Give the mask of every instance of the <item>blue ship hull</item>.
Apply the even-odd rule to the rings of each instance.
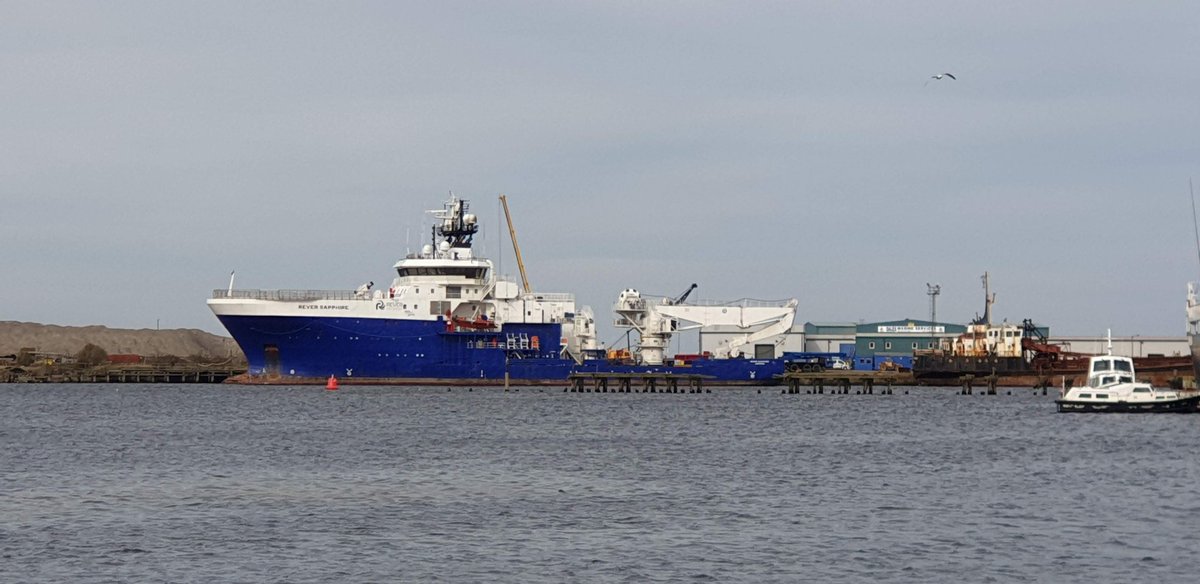
[[[280,381],[324,379],[332,375],[349,381],[404,383],[503,384],[506,372],[513,383],[542,383],[563,382],[575,373],[673,373],[683,375],[703,375],[707,383],[758,385],[773,384],[784,371],[784,361],[777,359],[699,359],[686,366],[647,366],[615,364],[604,360],[586,360],[581,364],[560,354],[561,324],[506,324],[501,331],[451,332],[442,321],[316,317],[226,316],[218,317],[245,353],[251,377],[272,378]]]

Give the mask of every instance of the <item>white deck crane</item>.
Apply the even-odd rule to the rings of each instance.
[[[641,337],[638,352],[644,364],[659,365],[663,363],[665,350],[673,333],[711,326],[733,326],[746,332],[719,345],[713,353],[716,358],[738,357],[743,354],[742,348],[757,341],[781,335],[789,331],[794,321],[798,301],[794,299],[777,302],[769,302],[746,300],[730,303],[681,304],[669,298],[653,299],[643,298],[636,289],[628,289],[620,293],[614,309],[616,316],[614,326],[636,329]],[[681,327],[679,322],[688,322],[693,324]]]

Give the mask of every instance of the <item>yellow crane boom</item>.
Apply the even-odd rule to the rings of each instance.
[[[532,292],[526,273],[511,216],[505,195],[500,195],[499,198],[502,204],[508,226],[509,231],[521,277],[523,286],[523,290],[526,294]]]

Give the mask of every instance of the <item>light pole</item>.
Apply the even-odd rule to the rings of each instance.
[[[930,305],[931,315],[930,319],[931,323],[931,329],[930,333],[931,343],[937,342],[936,319],[936,299],[940,292],[940,284],[933,284],[927,283],[927,293],[930,298]]]
[[[927,283],[927,293],[930,297],[931,322],[936,324],[936,299],[940,292],[940,284],[931,284]]]

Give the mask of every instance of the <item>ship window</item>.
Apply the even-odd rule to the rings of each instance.
[[[1128,372],[1132,370],[1131,365],[1128,361],[1115,361],[1114,364],[1116,370]]]
[[[1094,371],[1107,371],[1111,369],[1111,361],[1095,361],[1093,368]]]
[[[1101,385],[1106,385],[1115,382],[1116,378],[1115,376],[1104,376],[1101,381]]]
[[[407,268],[399,268],[398,273],[401,277],[414,276],[455,276],[476,279],[483,279],[485,272],[485,268],[469,267],[409,267]]]
[[[1136,388],[1132,391],[1135,393],[1150,393],[1150,390],[1147,388]]]
[[[458,299],[462,297],[462,286],[446,286],[446,298],[451,299]]]
[[[1089,399],[1093,396],[1090,394],[1081,394],[1080,393],[1079,398],[1084,399]]]
[[[1110,395],[1106,394],[1102,394],[1098,393],[1094,396],[1098,399],[1108,399]]]
[[[1124,383],[1132,383],[1133,381],[1132,377],[1128,376],[1120,376],[1120,381]]]

